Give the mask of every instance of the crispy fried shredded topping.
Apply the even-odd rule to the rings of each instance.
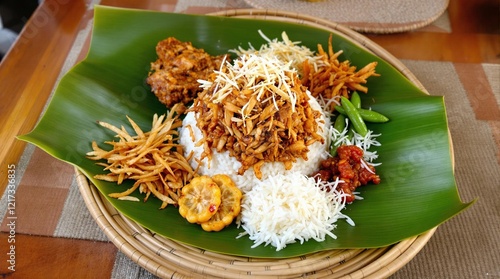
[[[321,97],[322,99],[330,100],[337,96],[342,96],[349,98],[351,92],[356,90],[367,94],[368,88],[362,84],[367,84],[367,78],[380,75],[374,71],[377,65],[376,61],[368,64],[361,69],[357,71],[356,66],[352,66],[349,60],[339,61],[339,57],[343,52],[342,50],[334,52],[332,45],[332,35],[330,35],[328,42],[328,53],[325,52],[322,46],[318,43],[318,51],[317,55],[321,58],[314,66],[309,60],[304,60],[303,67],[302,84],[308,88],[313,96],[317,98]]]
[[[202,142],[196,143],[204,146],[203,158],[212,156],[212,148],[219,152],[228,150],[230,155],[238,159],[242,164],[238,174],[242,174],[252,166],[257,178],[261,179],[260,167],[266,162],[283,162],[288,170],[298,157],[307,160],[308,146],[317,141],[323,142],[325,139],[318,134],[318,124],[316,120],[321,113],[311,108],[308,102],[309,98],[305,88],[301,83],[295,70],[291,68],[290,63],[284,63],[276,58],[264,57],[253,54],[241,56],[232,63],[225,63],[223,67],[210,76],[208,80],[200,80],[204,90],[195,101],[193,107],[189,110],[196,112],[197,124],[204,136]]]
[[[136,180],[132,187],[123,192],[109,194],[110,197],[119,198],[127,197],[139,187],[140,193],[146,193],[145,202],[151,193],[162,201],[161,208],[165,208],[168,204],[177,204],[183,186],[191,180],[195,173],[183,154],[182,146],[178,144],[176,139],[178,135],[176,129],[182,125],[182,121],[178,118],[179,112],[183,110],[183,104],[174,106],[167,115],[154,116],[151,131],[145,133],[131,118],[127,117],[136,135],[131,135],[123,126],[120,128],[98,120],[98,124],[116,133],[117,141],[106,141],[105,143],[113,147],[108,151],[100,148],[95,141],[91,142],[93,151],[86,154],[89,159],[96,160],[106,160],[106,162],[98,162],[108,173],[95,175],[94,178],[101,180],[113,182],[120,184],[127,179]]]

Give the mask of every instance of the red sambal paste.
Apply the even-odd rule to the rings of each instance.
[[[353,145],[342,145],[337,148],[337,155],[324,160],[321,162],[320,169],[312,175],[317,180],[332,182],[338,179],[342,180],[344,182],[338,183],[337,190],[340,190],[347,194],[346,201],[348,203],[352,202],[356,199],[353,193],[357,187],[368,184],[370,181],[374,184],[380,184],[380,177],[376,173],[374,167],[362,161],[363,159],[363,150],[357,146]]]

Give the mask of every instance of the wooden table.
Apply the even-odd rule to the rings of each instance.
[[[21,188],[17,193],[18,204],[23,201],[31,206],[19,205],[19,210],[28,210],[32,206],[39,205],[36,189],[43,187],[54,189],[53,198],[45,205],[56,207],[68,202],[66,196],[71,189],[53,185],[71,185],[72,167],[51,158],[36,148],[28,150],[26,144],[14,137],[28,132],[34,127],[62,73],[75,62],[84,58],[89,44],[89,32],[93,16],[93,3],[89,1],[45,0],[28,21],[18,40],[0,65],[0,138],[2,142],[0,153],[0,193],[4,192],[8,184],[9,168],[23,163],[22,155],[29,156],[25,174],[15,173],[19,177],[24,174],[23,180],[15,184],[36,186],[25,194],[30,197],[21,199]],[[367,34],[368,38],[379,44],[399,59],[418,70],[426,65],[452,67],[471,101],[471,106],[477,120],[490,126],[492,142],[499,146],[500,114],[498,110],[500,78],[500,31],[499,10],[500,4],[498,0],[451,0],[446,15],[447,26],[431,25],[412,32],[385,35]],[[15,273],[9,270],[6,255],[9,251],[9,230],[4,222],[0,236],[0,273],[9,278],[39,278],[56,277],[99,278],[120,277],[117,267],[117,248],[109,242],[76,239],[54,234],[57,228],[61,212],[53,212],[43,209],[40,214],[27,215],[17,229],[15,239],[17,260]],[[155,1],[103,0],[99,4],[129,8],[173,10],[178,1]],[[441,266],[432,266],[430,261],[420,255],[394,277],[433,276],[427,269],[435,270]],[[242,1],[229,0],[225,7],[188,6],[184,13],[206,13],[231,8],[248,7]],[[476,272],[477,278],[500,278],[500,270],[485,262]],[[455,269],[463,274],[465,267],[449,263],[440,263],[447,272]],[[426,79],[423,86],[432,86],[438,81],[426,76],[424,70],[420,73]],[[479,235],[487,238],[487,245],[498,245],[499,239],[488,239],[489,235]],[[469,201],[477,195],[461,190],[465,200]],[[75,61],[68,62],[70,51],[78,51]],[[479,99],[485,104],[479,108],[474,105],[474,98]],[[497,168],[500,158],[498,149],[490,152],[495,152]],[[36,225],[38,217],[44,220],[43,226]],[[147,272],[139,269],[139,276],[149,276]],[[439,229],[436,234],[441,241],[449,235],[439,235]],[[46,177],[48,173],[56,171],[58,175]],[[432,254],[435,258],[445,254],[437,252]],[[456,256],[457,260],[465,262],[465,257]],[[432,249],[443,249],[437,243]],[[496,201],[496,217],[500,207]],[[495,72],[489,74],[485,69],[490,69]],[[121,259],[123,267],[127,259]],[[493,183],[498,183],[498,178],[494,178]],[[468,169],[464,164],[459,168]],[[48,217],[40,216],[48,212]],[[6,204],[0,204],[5,210]]]

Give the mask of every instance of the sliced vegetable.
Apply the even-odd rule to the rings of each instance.
[[[333,126],[338,132],[342,132],[345,128],[346,124],[345,120],[345,116],[342,114],[341,114],[337,116]]]
[[[353,104],[355,108],[360,109],[361,107],[361,99],[359,93],[356,91],[354,91],[351,95],[350,100],[352,104]]]
[[[375,123],[383,123],[389,121],[389,118],[382,114],[378,112],[371,110],[359,108],[358,111],[364,121]],[[341,114],[346,115],[346,113],[342,106],[335,106],[335,110]]]
[[[346,119],[344,115],[342,114],[340,114],[336,117],[333,128],[339,132],[341,132],[345,129],[346,123]],[[337,153],[337,151],[338,145],[335,145],[335,142],[332,142],[331,145],[330,152],[331,156],[335,156]]]
[[[241,209],[241,205],[242,193],[229,176],[223,174],[219,174],[212,177],[212,179],[219,187],[221,191],[221,203],[215,215],[211,217],[208,221],[201,223],[202,229],[206,231],[219,231],[232,223],[234,219],[239,215]]]
[[[351,125],[349,125],[347,135],[346,135],[348,140],[350,141],[352,140],[354,136],[354,131],[355,133],[353,126]]]
[[[221,203],[221,192],[219,187],[209,176],[199,176],[192,179],[190,183],[182,188],[182,194],[178,201],[180,215],[186,219],[189,223],[200,223],[208,221],[217,211]]]
[[[346,113],[354,128],[357,133],[364,137],[367,134],[368,130],[364,121],[358,111],[354,106],[347,98],[343,97],[341,97],[341,102],[342,106]]]
[[[383,123],[389,121],[389,118],[382,114],[378,112],[372,110],[362,109],[358,109],[358,111],[364,121],[375,123]]]

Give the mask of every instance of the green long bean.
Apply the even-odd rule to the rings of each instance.
[[[336,117],[333,128],[337,130],[337,131],[341,133],[345,128],[346,124],[346,119],[344,115],[340,114]],[[338,145],[335,145],[335,141],[331,143],[330,152],[331,156],[336,156],[337,152]]]
[[[389,118],[382,114],[378,112],[371,110],[359,108],[360,109],[357,109],[364,121],[375,123],[381,123],[388,122]],[[342,106],[335,106],[335,110],[341,114],[346,115],[346,113]]]
[[[346,114],[353,126],[353,127],[357,133],[364,137],[367,134],[368,130],[366,125],[364,121],[358,111],[354,106],[347,98],[343,97],[341,97],[341,104],[346,113]]]
[[[353,104],[355,108],[360,109],[361,107],[361,99],[359,93],[356,91],[354,91],[351,95],[350,100],[352,104]]]

